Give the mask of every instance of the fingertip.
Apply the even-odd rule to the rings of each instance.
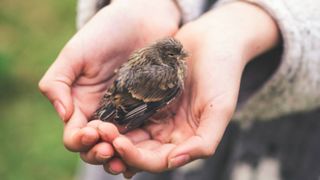
[[[80,156],[83,161],[90,164],[97,165],[102,165],[106,163],[114,155],[114,151],[111,145],[107,143],[102,142],[97,144],[87,151],[80,152]]]
[[[127,150],[133,150],[134,147],[133,146],[132,142],[130,140],[123,136],[120,136],[114,140],[113,143],[114,146],[118,153],[122,156],[124,155]]]
[[[106,164],[104,166],[105,171],[111,174],[116,175],[117,175],[126,171],[127,168],[125,164],[121,159],[118,158],[114,158],[112,159]]]
[[[63,139],[64,145],[68,150],[74,152],[78,152],[86,150],[91,146],[95,144],[98,140],[99,139],[99,135],[95,129],[90,127],[87,127],[80,129],[81,128],[69,130],[68,132],[65,131]]]
[[[98,126],[102,123],[104,123],[100,120],[92,120],[88,122],[87,125],[88,127],[92,127],[93,128],[98,129]]]
[[[124,178],[129,179],[133,178],[133,176],[137,173],[135,172],[129,171],[125,171],[123,174]]]
[[[99,138],[99,134],[98,134],[97,130],[91,127],[85,127],[80,130],[81,142],[83,145],[88,146],[92,145],[97,142]]]
[[[114,155],[114,151],[112,146],[111,145],[111,144],[103,142],[102,142],[98,144],[97,143],[96,154],[96,158],[98,159],[102,159],[100,160],[104,161],[110,158]]]
[[[47,97],[50,101],[59,115],[59,116],[64,122],[68,121],[71,117],[73,113],[74,110],[73,103],[71,95],[71,87],[70,82],[72,81],[65,76],[57,77],[53,76],[51,70],[50,72],[51,67],[40,81],[38,84],[41,93]]]
[[[72,152],[79,152],[81,148],[80,138],[81,136],[80,129],[76,129],[67,131],[66,130],[65,128],[63,139],[63,141],[65,148]]]
[[[175,156],[175,157],[168,160],[168,169],[171,169],[183,166],[184,165],[189,162],[190,162],[191,159],[189,155],[187,154],[182,154],[184,155]]]
[[[127,167],[126,167],[124,162],[118,158],[114,158],[111,162],[110,160],[110,169],[112,169],[114,171],[119,172],[121,173],[126,171]]]
[[[192,136],[184,142],[180,144],[174,149],[171,151],[168,157],[168,161],[173,160],[178,157],[187,157],[183,155],[188,155],[190,160],[192,160],[200,158],[207,158],[213,155],[215,151],[215,146],[213,146],[210,144],[209,144],[200,137],[198,136]]]
[[[111,142],[119,136],[120,134],[116,126],[111,123],[105,122],[101,122],[103,123],[99,124],[97,129],[98,129],[99,134],[100,134],[102,139],[107,142]]]

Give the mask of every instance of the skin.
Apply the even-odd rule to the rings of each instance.
[[[145,2],[141,4],[136,2],[130,6],[126,6],[125,13],[121,13],[121,4],[127,0],[118,0],[108,7],[100,11],[86,27],[75,35],[62,51],[60,55],[39,83],[40,89],[52,102],[65,123],[64,140],[65,145],[70,151],[80,152],[82,159],[88,163],[97,164],[102,164],[107,172],[114,174],[122,173],[129,178],[139,171],[160,172],[181,166],[195,159],[208,157],[213,155],[234,112],[237,100],[241,75],[246,64],[254,57],[269,50],[278,44],[280,36],[277,26],[273,20],[265,11],[254,5],[244,2],[236,2],[225,5],[204,15],[197,20],[185,25],[178,31],[177,26],[179,17],[178,10],[171,1],[153,1],[148,4],[148,0],[136,0]],[[163,123],[151,124],[121,136],[113,124],[96,121],[87,123],[87,119],[95,109],[104,89],[111,83],[110,77],[114,68],[120,65],[122,61],[134,49],[139,48],[147,43],[167,35],[173,35],[181,42],[191,55],[187,61],[188,67],[188,74],[184,92],[175,106],[171,107],[177,114]],[[133,8],[132,6],[151,6],[156,4],[164,10],[157,12],[140,12],[138,7]],[[120,24],[114,23],[120,18],[126,22]],[[102,36],[110,33],[114,35],[109,37]],[[153,19],[149,17],[154,16],[159,19]],[[170,18],[164,17],[170,13]],[[58,101],[62,105],[57,105]]]
[[[120,66],[127,58],[132,51],[161,38],[174,35],[178,28],[178,24],[180,17],[178,10],[171,0],[136,0],[134,3],[129,0],[120,0],[114,2],[109,6],[101,10],[94,18],[69,41],[60,53],[58,57],[45,74],[39,83],[39,87],[41,91],[50,101],[54,106],[64,123],[64,134],[63,141],[66,148],[74,152],[81,152],[81,156],[87,161],[94,163],[103,162],[114,154],[109,142],[95,145],[100,138],[97,129],[99,122],[95,121],[88,123],[88,119],[97,108],[99,100],[103,96],[105,89],[112,83],[112,79],[114,69]],[[152,9],[155,5],[158,9]],[[90,153],[87,153],[90,148]]]

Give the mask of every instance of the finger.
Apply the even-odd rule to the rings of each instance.
[[[153,150],[149,150],[148,148],[140,147],[135,146],[129,139],[123,136],[120,136],[114,140],[113,145],[115,149],[121,157],[129,166],[146,171],[153,172],[161,172],[167,169],[167,157],[170,151],[173,149],[174,145],[172,144],[161,144],[157,150],[156,151],[153,147]]]
[[[98,129],[98,126],[103,123],[105,123],[103,121],[99,120],[91,120],[93,121],[89,121],[87,124],[88,127],[92,127],[93,128]]]
[[[87,120],[84,114],[77,108],[76,108],[71,118],[65,125],[63,139],[64,144],[67,149],[74,152],[86,151],[95,144],[99,140],[99,136],[98,132],[95,128],[87,126]]]
[[[97,127],[99,133],[102,140],[106,142],[110,142],[111,143],[114,139],[120,135],[120,134],[117,128],[114,124],[106,122],[99,121],[101,122],[103,122],[98,125],[98,129]]]
[[[81,152],[80,155],[81,159],[85,162],[96,165],[105,163],[114,155],[114,151],[112,146],[109,143],[103,142],[97,144],[87,152]]]
[[[140,171],[134,168],[128,167],[130,168],[126,168],[128,169],[124,172],[123,171],[123,176],[127,179],[131,179],[133,176],[139,172]]]
[[[200,123],[195,136],[189,138],[184,142],[178,145],[170,154],[168,158],[170,168],[175,168],[183,165],[192,160],[200,158],[204,158],[209,157],[213,155],[219,143],[228,124],[232,114],[232,110],[226,110],[230,108],[228,108],[221,110],[216,110],[218,109],[213,110],[210,104],[208,109],[207,107],[201,117]]]
[[[69,61],[72,59],[66,57],[63,50],[61,54],[57,59],[51,66],[40,81],[39,86],[40,91],[47,97],[54,106],[60,117],[63,121],[67,121],[70,117],[73,112],[73,103],[71,95],[71,87],[74,81],[79,74],[81,69],[80,65],[74,63],[78,61]]]
[[[106,172],[111,173],[109,174],[117,175],[126,171],[127,168],[125,164],[120,158],[115,157],[113,158],[107,163],[103,165],[104,168]]]

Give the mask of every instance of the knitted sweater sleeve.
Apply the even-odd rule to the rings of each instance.
[[[263,86],[249,98],[235,114],[235,119],[244,120],[250,120],[257,119],[266,120],[291,113],[303,111],[310,111],[320,106],[320,2],[312,0],[248,0],[248,2],[253,3],[261,7],[273,17],[277,23],[282,35],[284,48],[280,64],[277,70]],[[232,0],[223,0],[218,2],[218,6],[234,1]]]

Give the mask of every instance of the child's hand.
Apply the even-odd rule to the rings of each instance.
[[[97,129],[107,129],[112,135],[109,137],[103,136],[102,139],[113,138],[118,135],[112,124],[95,121],[88,123],[88,120],[97,107],[101,97],[106,89],[111,84],[115,69],[125,61],[133,50],[140,48],[151,42],[164,37],[174,35],[178,27],[180,16],[178,10],[175,5],[171,0],[138,0],[134,1],[128,0],[117,0],[110,5],[104,8],[97,14],[93,17],[91,21],[72,38],[61,52],[59,56],[43,77],[39,84],[40,89],[45,96],[50,100],[65,123],[63,142],[68,150],[76,152],[81,152],[81,157],[87,162],[94,164],[100,164],[112,157],[114,152],[112,147],[108,142],[103,142],[96,144],[101,138]]]
[[[127,169],[124,173],[125,177],[130,177],[140,170],[152,172],[160,172],[181,166],[193,160],[211,156],[215,151],[234,112],[237,101],[241,76],[244,68],[248,61],[257,55],[267,50],[276,45],[279,37],[276,25],[269,15],[256,6],[241,2],[227,5],[209,13],[197,20],[186,25],[177,33],[176,38],[181,41],[191,55],[188,61],[188,78],[186,82],[185,89],[180,101],[179,105],[174,108],[175,115],[165,123],[151,124],[139,129],[130,132],[130,136],[119,136],[113,140],[113,145],[125,164],[121,164]],[[105,169],[113,169],[117,168],[115,164],[107,163]]]

